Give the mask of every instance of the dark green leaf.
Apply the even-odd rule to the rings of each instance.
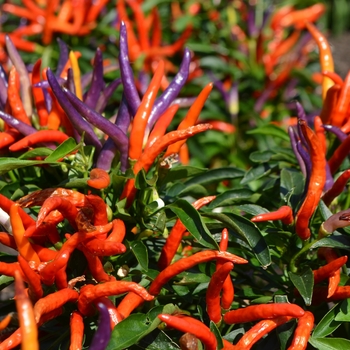
[[[188,166],[178,166],[171,168],[167,173],[162,181],[162,183],[168,183],[176,181],[182,179],[186,179],[195,176],[197,176],[207,171],[207,169]]]
[[[337,236],[327,237],[315,242],[316,243],[311,246],[312,250],[320,247],[326,247],[339,248],[347,250],[350,250],[350,238],[343,235],[344,236]]]
[[[335,317],[339,312],[340,308],[340,304],[337,304],[325,315],[317,325],[314,330],[312,334],[312,338],[322,338],[333,333],[342,323],[343,322],[337,321],[336,322]]]
[[[350,301],[349,299],[345,299],[344,301],[340,303],[340,309],[338,314],[336,314],[335,319],[336,321],[349,322],[350,322]]]
[[[70,137],[56,148],[45,160],[47,162],[55,162],[62,158],[79,149],[82,146],[79,144],[77,145],[74,139]]]
[[[292,336],[294,332],[296,322],[293,320],[291,321],[286,323],[282,325],[277,328],[277,333],[279,340],[281,344],[281,350],[285,350],[287,348],[287,344],[289,340]]]
[[[215,323],[212,321],[210,321],[210,330],[215,336],[217,340],[217,349],[220,350],[224,347],[223,344],[223,342],[221,334]]]
[[[268,162],[275,153],[273,151],[267,150],[265,151],[259,151],[253,152],[249,155],[249,159],[254,162],[259,163],[263,163]]]
[[[267,245],[259,229],[250,221],[242,216],[231,213],[205,213],[202,215],[210,218],[215,219],[223,223],[226,227],[231,229],[243,238],[250,246],[259,262],[265,267],[271,264],[271,258],[269,250]]]
[[[198,175],[185,182],[185,186],[190,186],[194,184],[201,184],[203,185],[211,183],[216,183],[225,180],[233,179],[243,177],[245,173],[243,170],[233,167],[226,167],[222,168],[208,170],[203,174]]]
[[[262,164],[261,164],[256,167],[250,168],[246,173],[244,177],[241,181],[240,183],[243,185],[259,179],[263,177],[264,176],[268,175],[271,171],[270,165],[266,163]]]
[[[292,207],[295,208],[300,200],[300,197],[304,190],[304,179],[303,175],[299,171],[288,169],[281,169],[280,186],[280,190],[282,197],[286,197],[290,202]]]
[[[208,248],[213,249],[218,249],[218,245],[207,228],[197,210],[188,202],[180,199],[173,203],[167,206],[167,208],[173,211],[178,217],[186,228],[201,245]]]
[[[21,155],[18,159],[28,159],[38,157],[46,157],[52,154],[53,150],[49,148],[43,147],[39,147],[34,149],[33,149]]]
[[[258,205],[252,204],[245,204],[237,206],[238,209],[249,214],[253,215],[253,216],[264,213],[267,213],[270,212],[266,209]]]
[[[288,272],[290,278],[292,282],[297,289],[304,300],[304,301],[306,305],[310,305],[311,304],[313,289],[314,283],[314,279],[312,269],[308,267],[301,273],[300,274],[296,274],[292,272]]]
[[[14,158],[9,158],[4,157],[0,158],[0,175],[3,175],[12,170],[29,166],[34,166],[46,163],[45,161],[22,160]]]
[[[249,199],[254,193],[254,192],[248,189],[231,189],[233,190],[228,190],[221,194],[217,196],[216,197],[208,206],[208,208],[215,208],[220,206],[224,206],[231,205],[237,202],[237,201]]]
[[[136,240],[129,243],[130,244],[130,248],[133,253],[138,261],[142,269],[146,271],[148,270],[148,251],[146,247],[143,243],[142,241],[136,241]]]
[[[350,349],[350,340],[342,338],[315,338],[313,337],[309,339],[310,344],[314,347],[319,350],[335,350],[346,349]]]
[[[291,141],[287,132],[281,128],[277,126],[272,124],[268,124],[260,127],[259,128],[247,131],[247,134],[258,134],[262,135],[275,136],[282,139],[286,141]]]

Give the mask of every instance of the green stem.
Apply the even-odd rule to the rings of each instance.
[[[289,267],[291,272],[296,273],[298,270],[296,263],[297,259],[303,254],[307,252],[313,245],[321,239],[324,237],[320,237],[322,238],[319,238],[306,244],[302,249],[293,256],[290,262]]]

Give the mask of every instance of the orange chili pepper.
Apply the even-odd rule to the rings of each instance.
[[[334,65],[332,53],[331,48],[326,38],[312,23],[306,22],[305,24],[310,33],[316,42],[318,46],[320,55],[321,71],[325,71],[334,72]],[[322,85],[322,92],[323,100],[325,99],[328,89],[333,85],[333,81],[327,77],[324,77]]]
[[[160,61],[157,68],[156,72],[153,77],[144,96],[134,118],[130,134],[129,141],[129,158],[135,160],[139,159],[142,153],[143,141],[148,119],[158,92],[160,85],[161,80],[164,74],[164,62]]]
[[[30,241],[24,235],[25,230],[23,224],[21,217],[20,217],[18,204],[13,204],[10,208],[10,220],[14,237],[16,242],[17,248],[22,257],[28,261],[34,261],[38,264],[40,264],[40,260],[38,256],[32,247]]]
[[[58,143],[62,143],[69,138],[66,134],[58,130],[40,130],[32,134],[27,136],[23,138],[9,147],[10,151],[14,152],[22,150],[24,148],[30,147],[36,145],[37,143],[54,142]]]
[[[326,161],[324,152],[322,152],[322,148],[316,134],[309,128],[304,120],[299,120],[300,127],[309,147],[312,166],[312,170],[310,176],[309,184],[304,202],[303,202],[296,215],[295,224],[296,233],[301,239],[306,240],[310,237],[309,221],[317,207],[321,197],[326,178]]]
[[[79,311],[75,310],[76,311],[73,311],[70,317],[70,346],[69,350],[81,350],[83,346],[84,330],[84,326],[83,317]]]
[[[208,83],[203,89],[193,104],[188,111],[185,117],[179,125],[177,130],[182,130],[195,125],[195,124],[204,105],[204,104],[208,97],[213,87],[213,83]],[[185,141],[186,140],[179,141],[169,146],[164,155],[164,159],[172,154],[178,153],[180,148]]]
[[[110,183],[110,177],[108,173],[105,170],[97,168],[95,168],[91,170],[90,175],[90,179],[86,181],[88,185],[96,189],[103,189],[108,187]]]
[[[13,313],[11,313],[4,317],[0,322],[0,331],[4,330],[9,324],[12,318]]]
[[[48,121],[48,115],[49,115],[45,105],[45,101],[44,94],[41,88],[32,86],[32,91],[39,119],[39,122],[40,126],[46,126]],[[32,75],[32,85],[33,85],[40,82],[41,80],[40,75],[41,59],[39,59],[35,64],[33,68]]]
[[[29,125],[31,125],[31,123],[24,109],[19,92],[19,81],[18,74],[15,67],[13,66],[10,71],[9,75],[8,88],[8,97],[9,105],[10,105],[13,117]]]
[[[38,330],[35,318],[34,313],[33,307],[30,300],[26,294],[24,284],[20,273],[17,270],[15,273],[15,299],[21,333],[22,342],[21,349],[26,350],[39,350],[38,334]]]

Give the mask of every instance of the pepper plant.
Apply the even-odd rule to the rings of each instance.
[[[121,1],[116,4],[104,1],[54,3],[39,1],[23,1],[26,11],[18,4],[7,3],[3,11],[14,14],[26,13],[30,21],[37,21],[27,10],[47,17],[35,34],[26,32],[36,23],[26,24],[18,36],[44,33],[40,44],[48,44],[57,32],[79,35],[101,28],[96,40],[105,35],[101,13],[109,13],[107,22],[116,19],[118,42],[117,55],[109,61],[114,51],[100,47],[84,63],[62,37],[49,65],[38,49],[29,69],[18,50],[24,39],[13,35],[0,37],[4,46],[0,78],[1,157],[0,162],[0,242],[10,249],[0,255],[0,289],[13,286],[15,298],[4,301],[0,311],[0,349],[10,349],[20,346],[24,349],[190,349],[337,349],[349,347],[348,333],[350,288],[348,284],[349,218],[347,182],[350,176],[348,157],[349,131],[349,75],[343,80],[335,73],[331,52],[325,36],[313,24],[326,9],[321,3],[302,10],[286,4],[271,14],[241,1],[222,5],[222,14],[205,2],[172,3],[159,13],[150,2]],[[206,56],[193,43],[200,21],[210,19],[205,30],[224,33],[219,17],[237,15],[239,9],[243,18],[229,24],[237,47],[229,47],[229,36],[222,36],[229,53]],[[300,78],[301,103],[282,96],[278,90],[284,83],[293,84],[293,64],[308,77],[316,66],[304,41],[319,45],[320,73],[313,80]],[[184,35],[173,44],[161,45],[160,14],[183,21]],[[225,69],[209,70],[205,61],[227,62]],[[266,89],[258,91],[248,83],[258,77]],[[307,99],[309,91],[320,91],[316,100]],[[181,53],[178,67],[171,60],[175,53]],[[244,99],[255,90],[258,101]],[[82,8],[82,13],[72,13],[74,3]],[[229,144],[231,154],[219,156]],[[169,31],[163,37],[172,38],[175,32]],[[216,118],[215,112],[223,113],[224,118]],[[59,26],[58,19],[71,26]],[[188,24],[192,15],[198,22]]]

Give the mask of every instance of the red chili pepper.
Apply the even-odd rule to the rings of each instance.
[[[111,330],[113,330],[116,325],[123,320],[123,318],[121,314],[118,311],[116,307],[112,301],[109,298],[105,297],[99,297],[94,300],[93,303],[95,306],[99,303],[101,303],[105,305],[107,307],[110,318],[110,322]]]
[[[27,228],[24,234],[24,236],[28,238],[31,237],[42,237],[46,236],[52,244],[55,244],[61,241],[61,238],[58,231],[57,227],[51,223],[42,223],[38,228],[34,225]]]
[[[8,263],[4,262],[0,262],[0,275],[4,275],[6,276],[13,277],[15,276],[15,272],[18,271],[21,273],[23,278],[24,278],[24,275],[20,266],[18,262]]]
[[[221,319],[220,294],[224,283],[226,279],[229,275],[233,267],[233,262],[226,262],[218,269],[214,272],[210,280],[206,293],[206,300],[207,312],[210,320],[216,323],[220,323]]]
[[[347,262],[348,258],[347,256],[342,256],[331,261],[325,265],[316,270],[313,271],[314,277],[314,284],[316,284],[330,277],[339,271],[340,268]]]
[[[168,126],[169,126],[179,107],[178,103],[174,105],[170,106],[160,117],[154,126],[148,138],[145,148],[146,149],[151,146],[154,142],[164,135]]]
[[[64,267],[62,268],[56,272],[55,277],[55,284],[58,290],[64,289],[69,287],[66,270],[66,267]]]
[[[281,21],[285,16],[294,11],[294,7],[290,5],[285,5],[275,11],[274,12],[271,19],[270,24],[271,29],[274,31],[276,31],[281,25]]]
[[[308,189],[304,201],[298,211],[295,220],[295,227],[297,235],[303,240],[307,240],[310,236],[309,221],[317,207],[321,197],[326,178],[326,164],[325,155],[321,148],[320,143],[315,133],[307,126],[306,121],[300,119],[299,122],[300,127],[309,147],[312,166]]]
[[[311,331],[312,331],[314,324],[314,315],[309,311],[305,311],[304,315],[298,319],[298,323],[296,328],[295,329],[293,338],[291,344],[288,348],[288,350],[304,350],[308,347],[307,346]]]
[[[235,349],[248,350],[258,341],[264,336],[270,332],[277,327],[287,322],[292,318],[289,316],[281,316],[274,318],[260,321],[246,332],[241,338],[237,344],[236,343]]]
[[[38,334],[38,330],[37,325],[35,320],[33,307],[31,302],[25,291],[25,287],[20,273],[17,270],[15,273],[15,299],[21,333],[22,342],[21,349],[26,350],[39,350]]]
[[[327,148],[327,142],[325,132],[325,130],[322,125],[323,124],[321,119],[319,116],[315,116],[314,121],[314,129],[317,136],[320,142],[320,144],[322,148],[322,152],[325,154],[326,154]]]
[[[32,269],[27,261],[20,255],[18,255],[18,261],[26,280],[28,284],[28,293],[32,301],[36,301],[42,297],[43,295],[43,290],[41,285],[41,281],[39,275]]]
[[[46,265],[44,268],[39,271],[40,276],[41,280],[44,284],[49,285],[49,286],[53,284],[55,280],[55,275],[60,269],[65,268],[67,264],[70,257],[70,252],[67,250],[61,250],[56,256],[54,260]]]
[[[230,134],[234,133],[236,130],[235,126],[233,124],[226,122],[218,120],[205,120],[205,123],[207,123],[211,125],[213,130],[224,132]]]
[[[229,275],[228,275],[224,282],[223,287],[222,285],[221,306],[225,309],[229,309],[234,299],[234,287],[231,279]],[[226,251],[228,247],[229,233],[228,231],[225,227],[222,231],[222,233],[221,240],[219,245],[220,251]],[[219,260],[217,260],[216,265],[216,270],[217,270],[224,264]]]
[[[335,292],[340,282],[341,269],[339,269],[329,276],[328,293],[327,298],[330,298]],[[330,248],[323,247],[318,250],[318,257],[327,261],[327,263],[330,263],[339,258],[338,257],[338,256],[334,249]]]
[[[253,305],[242,308],[236,310],[232,310],[228,312],[224,315],[224,322],[228,324],[241,323],[249,322],[261,319],[268,319],[277,317],[282,316],[289,316],[297,318],[303,316],[305,312],[302,308],[295,304],[285,303],[271,303],[269,304]]]
[[[69,350],[81,350],[83,347],[84,330],[84,326],[83,317],[79,311],[73,311],[70,317],[70,346]]]
[[[331,120],[331,124],[338,127],[341,127],[346,119],[346,117],[350,101],[350,73],[348,73],[341,88],[339,97],[336,105],[334,110],[332,111]]]
[[[78,302],[78,308],[80,312],[84,315],[90,315],[94,313],[94,310],[91,303],[96,299],[100,297],[105,297],[113,295],[119,295],[131,291],[137,294],[143,300],[151,301],[155,298],[144,288],[138,284],[134,282],[118,281],[110,281],[102,284],[92,285],[86,285],[81,288],[79,297]]]
[[[0,149],[7,147],[11,145],[20,138],[21,134],[16,130],[10,129],[0,133]]]
[[[108,223],[107,210],[107,206],[103,199],[100,197],[96,195],[86,195],[85,197],[88,205],[91,205],[94,211],[94,215],[93,224],[96,226],[102,225],[106,225]]]
[[[161,137],[151,146],[146,149],[142,154],[133,167],[133,171],[135,175],[142,169],[143,169],[147,172],[156,159],[166,147],[180,140],[188,139],[189,137],[193,136],[198,133],[211,129],[211,126],[208,124],[198,124],[198,125],[190,127],[184,130],[179,130],[170,132]],[[127,198],[127,205],[130,205],[134,196],[136,192],[134,185],[135,179],[130,179],[126,184],[120,199]]]
[[[29,125],[31,125],[30,119],[28,117],[23,106],[23,105],[19,92],[19,81],[18,74],[15,67],[13,65],[12,67],[9,74],[8,87],[8,101],[11,108],[12,113],[13,117]]]
[[[348,169],[343,172],[337,179],[334,183],[332,187],[325,193],[323,194],[322,199],[324,201],[325,205],[329,206],[334,199],[339,195],[341,194],[344,189],[345,185],[346,185],[350,178],[350,169]]]
[[[333,153],[331,157],[328,161],[329,167],[332,174],[334,174],[339,168],[344,159],[346,158],[349,153],[350,145],[350,134],[336,149]]]
[[[40,72],[41,63],[41,59],[39,59],[35,64],[33,68],[31,80],[32,80],[32,87],[32,91],[39,119],[39,122],[40,126],[47,126],[48,118],[49,113],[48,112],[45,105],[45,101],[44,94],[42,88],[36,87],[33,86],[33,85],[38,83],[41,81]]]
[[[125,245],[121,243],[113,241],[109,241],[96,238],[95,238],[83,243],[83,244],[86,249],[92,254],[98,256],[112,256],[121,254],[125,253],[126,249]]]
[[[326,10],[325,4],[320,3],[311,6],[304,9],[298,10],[293,11],[285,15],[281,20],[280,25],[283,27],[293,26],[297,29],[303,29],[308,23],[306,22],[315,22]]]
[[[69,222],[73,228],[77,227],[75,221],[78,211],[76,207],[68,200],[57,196],[53,196],[55,197],[50,197],[45,200],[39,212],[37,222],[37,227],[44,223],[46,218],[52,211],[56,210],[60,212]]]
[[[213,83],[208,83],[203,89],[193,104],[188,111],[185,117],[179,125],[177,130],[183,130],[195,125],[195,124],[204,105],[204,104],[208,97],[213,87]],[[178,153],[180,148],[185,141],[186,140],[182,140],[172,144],[169,146],[164,155],[164,159],[172,154]]]
[[[169,234],[167,239],[162,249],[161,254],[158,260],[158,265],[161,270],[169,266],[176,253],[181,242],[183,236],[186,230],[186,228],[183,224],[178,218]],[[195,209],[198,210],[204,206],[208,204],[216,198],[216,196],[208,196],[200,199],[196,201],[192,204]]]
[[[174,328],[183,332],[187,332],[189,331],[199,339],[203,344],[206,350],[217,350],[217,341],[215,335],[211,332],[209,328],[200,321],[191,317],[181,316],[181,317],[165,314],[161,314],[157,316],[160,320],[166,323],[168,327]]]
[[[112,231],[108,236],[105,241],[119,242],[121,243],[124,239],[126,232],[126,230],[124,222],[120,219],[116,219],[112,221],[113,225]]]
[[[88,185],[96,189],[103,189],[108,187],[110,183],[110,179],[109,175],[105,170],[97,168],[95,168],[91,170],[90,175],[90,179],[86,181]]]
[[[329,124],[331,119],[332,114],[336,107],[339,97],[341,90],[341,86],[337,84],[336,84],[331,87],[328,90],[325,97],[320,115],[321,121],[322,119],[323,124]]]
[[[161,80],[164,74],[164,62],[160,61],[158,65],[157,69],[150,83],[146,92],[143,97],[140,105],[138,109],[134,118],[132,128],[130,133],[129,142],[129,158],[135,160],[139,159],[142,153],[142,149],[144,140],[144,136],[147,125],[147,122],[155,100],[160,86]]]
[[[327,77],[331,79],[334,83],[335,84],[340,86],[341,88],[343,84],[343,81],[341,77],[336,73],[334,72],[324,71],[323,70],[322,75]]]
[[[17,246],[15,240],[13,236],[6,232],[0,232],[0,243],[1,243],[6,246],[11,248],[17,250]]]
[[[316,42],[318,46],[320,58],[321,67],[321,71],[334,72],[334,65],[332,53],[331,48],[324,34],[319,31],[312,23],[304,22],[306,27]],[[325,100],[328,89],[333,85],[333,81],[327,77],[324,77],[322,85],[322,92],[323,100]]]
[[[154,295],[158,295],[165,283],[166,283],[175,276],[184,271],[200,263],[206,262],[210,261],[214,259],[219,259],[222,261],[230,261],[236,264],[244,264],[248,262],[244,259],[228,252],[208,250],[196,253],[189,257],[181,259],[168,266],[162,271],[158,275],[152,282],[149,289],[150,294]]]
[[[294,221],[292,209],[288,206],[282,206],[277,210],[272,212],[260,214],[255,216],[250,220],[253,222],[258,222],[273,221],[280,220],[286,225],[291,225]]]
[[[38,244],[32,244],[32,246],[35,251],[39,257],[39,259],[43,262],[47,262],[52,260],[56,257],[57,253],[57,251],[44,247]]]
[[[23,138],[9,147],[10,151],[14,152],[19,151],[25,148],[31,147],[37,144],[37,143],[54,142],[61,144],[62,143],[69,138],[66,134],[58,130],[40,130],[33,134],[27,136]]]
[[[34,306],[34,313],[36,322],[39,323],[41,319],[44,315],[49,313],[59,308],[65,304],[69,302],[74,302],[78,300],[79,294],[78,292],[70,288],[66,288],[52,293],[38,300]]]

